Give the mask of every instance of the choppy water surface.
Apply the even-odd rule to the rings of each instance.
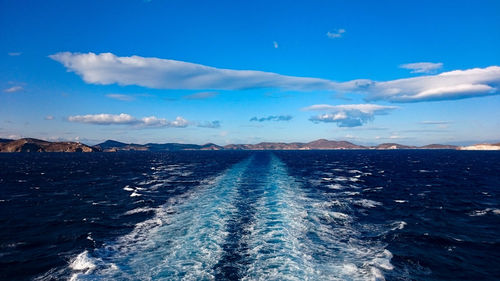
[[[336,280],[498,280],[500,276],[500,206],[499,202],[500,176],[500,152],[434,151],[351,151],[195,152],[165,153],[26,154],[0,154],[0,280]]]

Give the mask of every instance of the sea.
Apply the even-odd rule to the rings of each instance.
[[[417,150],[375,151],[371,150],[332,151],[204,151],[85,153],[0,153],[0,280],[336,280],[500,280],[500,153],[489,151]]]

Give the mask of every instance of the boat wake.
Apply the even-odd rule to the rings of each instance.
[[[367,229],[382,231],[375,227],[358,224],[353,209],[359,204],[376,208],[376,203],[367,201],[357,202],[322,196],[301,186],[294,178],[288,175],[286,165],[271,153],[255,153],[253,156],[233,166],[210,183],[202,185],[186,193],[172,198],[164,205],[156,209],[153,218],[138,224],[132,232],[101,248],[80,253],[70,263],[71,280],[384,280],[383,272],[392,270],[391,253],[380,243],[362,238],[361,232]]]

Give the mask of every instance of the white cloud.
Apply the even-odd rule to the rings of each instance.
[[[221,69],[182,61],[134,56],[128,57],[118,57],[110,53],[104,53],[97,55],[93,53],[82,54],[78,53],[63,52],[52,55],[49,57],[61,63],[70,71],[77,73],[87,83],[107,85],[116,83],[122,85],[137,85],[151,88],[164,89],[185,89],[202,90],[206,89],[219,90],[232,90],[256,88],[280,88],[298,90],[332,89],[334,82],[323,79],[288,76],[267,72],[247,70],[241,70]]]
[[[186,127],[190,124],[187,120],[179,116],[174,121],[169,121],[163,118],[158,118],[154,116],[144,117],[139,119],[132,116],[128,114],[122,113],[117,115],[111,114],[101,114],[77,115],[68,117],[68,121],[73,122],[93,124],[100,125],[134,125],[138,127],[176,127],[181,128]]]
[[[129,95],[119,94],[107,94],[106,97],[113,99],[119,100],[122,101],[133,101],[134,99],[134,97]]]
[[[168,123],[168,121],[167,120],[162,118],[158,118],[154,116],[148,116],[150,117],[145,117],[138,120],[137,121],[138,124],[151,127],[162,127],[167,125]]]
[[[177,118],[173,121],[169,122],[169,127],[187,127],[189,124],[189,122],[185,119],[179,116],[180,117],[175,117]]]
[[[218,95],[220,93],[216,92],[200,92],[193,94],[184,96],[183,98],[188,99],[194,100],[199,99],[205,99],[214,97]]]
[[[118,115],[108,114],[81,115],[71,116],[68,117],[68,121],[73,122],[86,123],[103,125],[118,124],[138,124],[139,120],[128,114],[122,113]]]
[[[477,93],[486,93],[493,92],[494,88],[490,86],[486,85],[462,84],[457,85],[446,87],[439,87],[427,90],[422,91],[417,94],[412,96],[410,99],[445,99],[450,98],[454,96],[458,93],[465,95],[473,95]]]
[[[277,41],[273,41],[273,45],[275,49],[279,48],[278,42]]]
[[[352,90],[367,94],[366,100],[386,100],[394,102],[411,102],[460,99],[467,98],[498,94],[500,83],[500,67],[495,66],[484,68],[477,68],[465,70],[458,70],[442,73],[438,75],[430,75],[384,82],[364,81],[358,85],[351,85]],[[345,84],[354,82],[346,82]]]
[[[373,104],[363,104],[341,105],[327,105],[323,104],[321,105],[313,105],[305,108],[302,110],[311,111],[323,111],[328,113],[326,113],[311,117],[310,120],[315,123],[323,122],[330,123],[336,123],[340,127],[353,127],[360,126],[367,123],[369,121],[373,120],[375,115],[386,115],[388,112],[397,108],[393,106],[385,106]]]
[[[366,100],[385,100],[393,102],[412,102],[459,99],[499,94],[500,78],[500,66],[494,66],[446,72],[436,75],[430,75],[386,81],[375,81],[367,79],[360,79],[344,82],[337,82],[325,79],[289,76],[259,71],[222,69],[180,61],[135,56],[127,57],[118,57],[110,53],[105,53],[97,55],[93,53],[84,54],[66,52],[50,55],[51,58],[62,63],[67,69],[80,75],[86,83],[103,84],[137,85],[152,88],[165,89],[218,90],[232,90],[258,88],[274,88],[300,91],[323,90],[363,94]]]
[[[330,31],[326,33],[327,37],[330,38],[334,39],[335,38],[341,38],[346,31],[345,29],[338,29],[332,32]]]
[[[442,68],[443,64],[443,63],[420,62],[419,62],[417,63],[413,63],[403,64],[398,67],[411,70],[411,73],[430,73]]]
[[[2,90],[7,93],[11,93],[18,92],[23,90],[25,89],[21,86],[15,86]]]
[[[11,56],[19,56],[23,53],[21,52],[9,52],[8,55]]]
[[[47,120],[54,120],[54,116],[50,115],[47,115],[47,117],[46,115],[44,119]]]

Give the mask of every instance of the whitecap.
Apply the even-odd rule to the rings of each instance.
[[[353,203],[359,206],[361,206],[367,208],[373,208],[377,206],[381,206],[382,204],[382,203],[375,201],[367,199],[362,199],[360,200],[355,200]]]
[[[339,195],[348,196],[355,196],[360,194],[360,192],[354,191],[347,191],[339,193],[338,192]]]
[[[468,214],[470,216],[483,216],[489,213],[496,215],[500,215],[500,209],[487,208],[483,210],[477,210],[473,211]]]
[[[345,187],[339,184],[331,184],[329,185],[326,186],[330,189],[339,190],[346,188]]]
[[[398,221],[391,224],[391,229],[392,231],[397,230],[401,230],[408,224],[404,221]]]
[[[362,172],[358,170],[354,169],[352,170],[348,170],[348,173],[356,173],[361,174]]]
[[[337,176],[339,177],[335,177],[333,180],[342,182],[350,180],[346,177],[342,176]]]
[[[130,215],[140,213],[156,211],[158,209],[154,208],[145,207],[143,208],[138,208],[130,210],[124,213],[124,215]]]
[[[85,238],[90,241],[95,242],[91,235],[91,233],[88,233],[87,237]]]
[[[141,194],[140,194],[135,191],[129,195],[131,196],[129,197],[138,197],[143,195]]]
[[[85,271],[87,274],[96,268],[94,261],[89,255],[87,250],[85,250],[85,251],[76,256],[72,261],[69,266],[72,270],[79,271]]]
[[[364,191],[378,191],[383,189],[383,188],[382,186],[378,186],[379,187],[370,188],[366,188],[362,190]]]
[[[331,212],[332,217],[333,217],[337,219],[346,220],[350,218],[350,216],[346,214],[339,212]]]

